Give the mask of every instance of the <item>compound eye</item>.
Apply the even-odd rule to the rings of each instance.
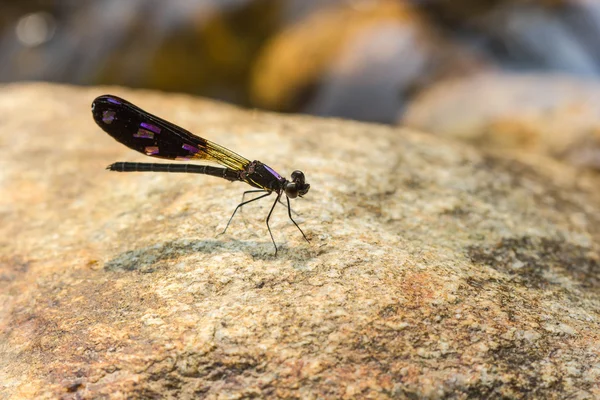
[[[299,192],[299,196],[301,197],[305,195],[309,191],[310,187],[310,184],[305,184],[301,191]]]
[[[298,188],[296,184],[297,183],[288,183],[285,188],[286,195],[290,198],[296,198],[298,195]]]
[[[304,183],[305,181],[305,176],[303,172],[298,170],[296,170],[292,172],[291,177],[293,182]]]

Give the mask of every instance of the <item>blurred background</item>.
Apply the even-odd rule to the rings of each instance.
[[[86,85],[108,84],[188,93],[213,98],[248,107],[403,125],[465,140],[483,147],[515,150],[549,155],[576,165],[600,170],[600,2],[593,0],[165,0],[0,0],[0,82],[39,80]]]

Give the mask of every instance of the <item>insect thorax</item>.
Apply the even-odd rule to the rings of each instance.
[[[246,169],[240,173],[240,177],[245,181],[252,186],[266,190],[280,192],[287,180],[284,178],[271,168],[259,161],[255,160],[250,163]]]

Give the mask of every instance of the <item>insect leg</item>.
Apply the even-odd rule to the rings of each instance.
[[[246,195],[250,193],[256,193],[263,192],[267,192],[267,190],[260,189],[258,190],[250,190],[243,192],[241,203],[242,202],[243,204],[245,196]]]
[[[263,195],[247,201],[240,203],[235,209],[226,226],[222,234],[224,234],[229,226],[238,209],[246,204],[250,203],[270,195],[273,193],[271,192],[267,192],[267,193]]]
[[[292,211],[290,205],[289,197],[286,196],[288,212],[289,217],[291,221],[292,221],[302,234],[305,240],[310,243],[308,239],[302,230],[296,222],[292,217],[291,212]]]
[[[250,190],[243,192],[242,196],[241,203],[244,203],[245,196],[248,194],[253,193],[267,192],[266,190],[260,189],[258,190]],[[240,209],[240,213],[243,213],[243,209],[244,208]]]
[[[274,246],[275,248],[275,256],[277,255],[278,249],[275,242],[269,225],[269,221],[273,211],[276,205],[280,199],[282,192],[281,192],[277,194],[277,197],[273,204],[269,213],[266,219],[266,224],[270,235]]]
[[[284,206],[288,208],[289,211],[289,205],[287,206],[280,200],[282,199],[279,199],[279,203]],[[293,210],[290,211],[295,215],[298,216],[299,214]],[[289,198],[288,201],[289,203]]]

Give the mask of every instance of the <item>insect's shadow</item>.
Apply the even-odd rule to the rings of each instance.
[[[222,242],[217,240],[179,240],[158,243],[154,245],[123,252],[105,263],[104,269],[108,271],[137,271],[150,273],[163,268],[167,268],[175,260],[199,253],[209,254],[238,252],[247,254],[256,260],[274,260],[278,258],[291,258],[295,260],[306,260],[314,257],[312,250],[305,248],[288,248],[284,246],[280,247],[279,254],[275,257],[271,242],[237,241]]]

